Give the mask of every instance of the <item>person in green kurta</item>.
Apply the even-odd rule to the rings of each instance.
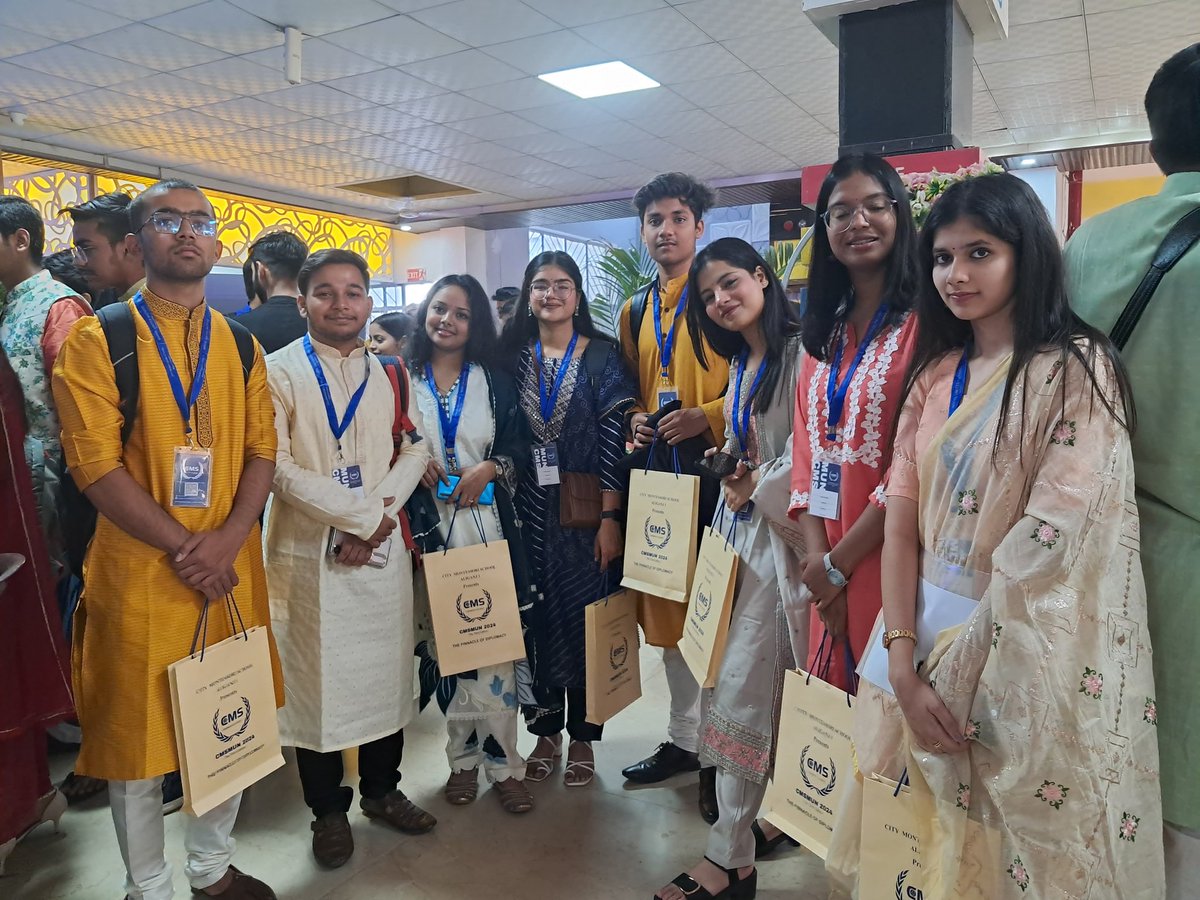
[[[1200,573],[1200,413],[1194,394],[1200,369],[1194,349],[1200,330],[1200,250],[1198,244],[1165,276],[1123,352],[1133,385],[1139,423],[1133,445],[1141,526],[1141,550],[1147,589],[1156,686],[1167,872],[1167,900],[1200,897],[1200,658],[1200,618],[1197,614],[1197,579]],[[1161,241],[1183,215],[1200,206],[1200,44],[1194,44],[1169,59],[1155,74],[1144,100],[1152,133],[1151,154],[1168,179],[1157,195],[1138,199],[1089,220],[1075,233],[1065,249],[1070,299],[1078,314],[1101,331],[1110,331],[1145,273]]]

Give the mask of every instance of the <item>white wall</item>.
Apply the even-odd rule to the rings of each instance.
[[[1016,168],[1010,172],[1023,180],[1033,188],[1042,202],[1061,240],[1065,240],[1067,221],[1067,185],[1065,175],[1055,167],[1040,167],[1027,169]]]

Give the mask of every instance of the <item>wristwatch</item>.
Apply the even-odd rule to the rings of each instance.
[[[846,586],[848,579],[843,573],[832,564],[830,553],[826,553],[823,558],[826,575],[831,584],[836,587],[841,588]]]
[[[614,520],[619,523],[624,519],[623,510],[603,510],[600,515],[600,520]]]

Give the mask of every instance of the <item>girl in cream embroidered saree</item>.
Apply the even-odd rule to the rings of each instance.
[[[916,609],[917,580],[978,602],[961,628],[944,630],[914,677],[914,642],[900,636],[887,652],[889,677],[897,695],[864,681],[859,693],[854,736],[860,773],[898,779],[906,769],[922,814],[924,900],[1021,897],[1036,900],[1155,900],[1164,894],[1155,702],[1129,438],[1126,381],[1108,342],[1078,321],[1066,307],[1057,242],[1033,191],[1010,176],[990,176],[964,183],[942,197],[926,225],[923,253],[933,281],[920,307],[922,336],[898,430],[888,492],[888,528],[885,540],[883,630],[921,628]],[[855,889],[863,794],[860,787],[842,805],[827,866],[836,883]],[[915,553],[907,563],[894,547],[905,543],[902,516],[911,514]]]

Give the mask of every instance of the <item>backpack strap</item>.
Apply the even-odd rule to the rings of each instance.
[[[655,282],[648,282],[635,290],[632,296],[631,315],[630,323],[634,357],[638,358],[639,338],[641,329],[645,316],[649,296]]]
[[[600,409],[600,386],[608,355],[608,342],[601,339],[592,339],[582,353],[584,366],[590,385],[597,411]]]
[[[378,360],[381,364],[392,388],[394,401],[394,412],[392,429],[393,447],[392,464],[398,458],[406,433],[415,441],[421,440],[408,414],[409,396],[410,387],[407,371],[401,358],[393,356],[377,356]],[[403,505],[398,514],[398,521],[404,545],[410,551],[417,553],[419,549],[414,539],[410,519]]]
[[[255,355],[255,339],[251,332],[242,325],[231,318],[224,317],[234,337],[243,371],[244,383],[248,383],[250,373],[253,367]]]
[[[138,362],[136,350],[136,326],[131,306],[127,303],[119,302],[100,308],[96,314],[105,336],[114,372],[120,407],[123,418],[121,429],[122,445],[127,444],[131,436],[137,413],[140,389]]]
[[[1147,272],[1128,302],[1109,335],[1118,350],[1123,350],[1162,279],[1200,238],[1200,206],[1186,214],[1172,227],[1160,245]]]

